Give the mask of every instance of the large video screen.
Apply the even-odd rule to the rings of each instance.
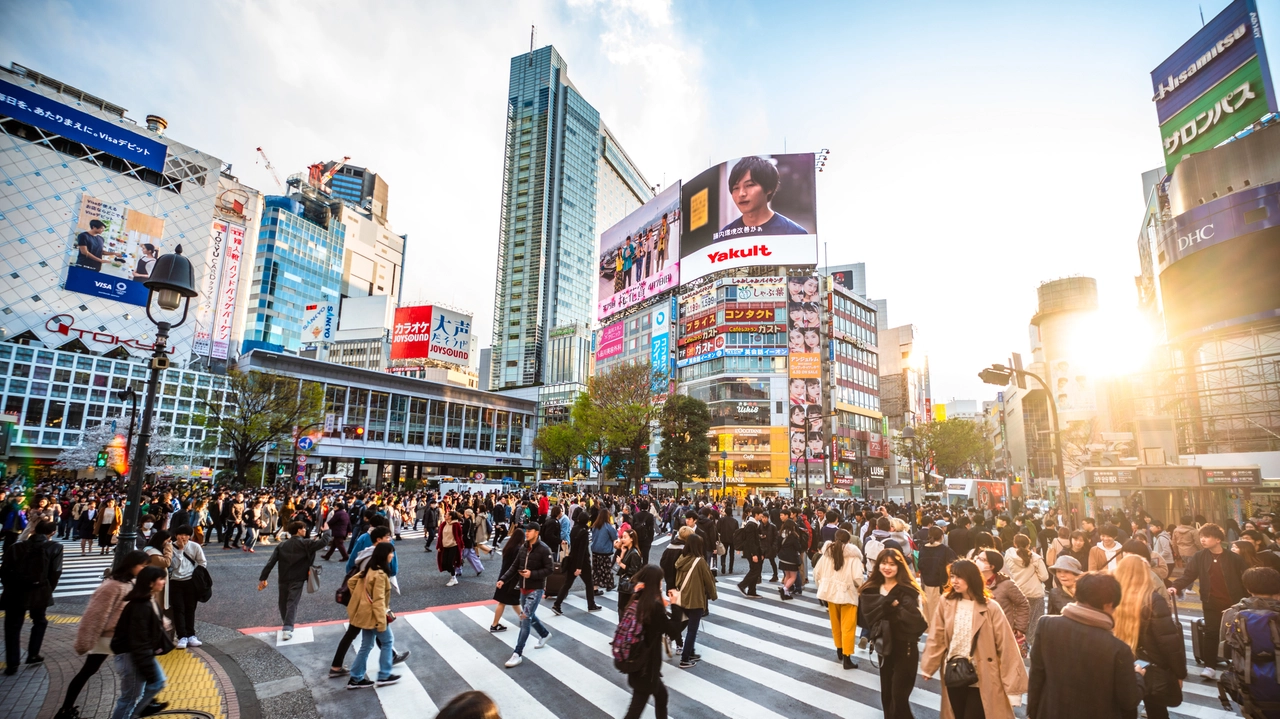
[[[759,265],[817,265],[816,192],[814,154],[798,154],[748,156],[731,160],[706,170],[681,187],[681,282],[687,282],[720,270]]]
[[[601,234],[597,256],[598,294],[598,319],[603,320],[612,315],[644,301],[678,285],[680,278],[680,186],[678,182]]]
[[[1173,339],[1199,331],[1211,330],[1280,314],[1280,284],[1276,278],[1276,268],[1280,266],[1280,227],[1272,227],[1211,246],[1173,263],[1160,275],[1161,291],[1167,334]]]

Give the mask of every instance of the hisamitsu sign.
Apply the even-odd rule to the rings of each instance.
[[[20,121],[158,172],[163,172],[167,154],[167,145],[126,129],[109,120],[97,117],[0,79],[0,112]]]

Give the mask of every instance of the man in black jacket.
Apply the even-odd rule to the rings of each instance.
[[[47,626],[46,608],[54,604],[53,595],[62,572],[63,546],[51,538],[57,532],[57,523],[45,519],[36,525],[33,533],[28,539],[16,542],[7,547],[0,570],[0,581],[3,585],[3,593],[0,597],[0,606],[5,612],[4,632],[6,655],[6,675],[16,674],[20,663],[20,635],[25,616],[30,613],[33,626],[29,640],[27,664],[38,664],[43,661],[40,651]]]
[[[289,641],[292,637],[297,609],[310,568],[315,563],[316,553],[330,543],[331,535],[326,526],[321,537],[306,539],[307,528],[305,522],[295,521],[286,526],[290,537],[276,546],[268,562],[261,571],[258,591],[266,589],[272,568],[279,564],[278,582],[279,608],[283,624],[281,640]]]
[[[958,557],[965,557],[973,548],[974,540],[973,535],[969,527],[971,523],[969,517],[965,514],[960,514],[947,533],[947,544]]]
[[[543,595],[546,577],[554,570],[550,548],[539,539],[540,527],[533,520],[524,526],[526,541],[521,544],[515,560],[495,585],[500,589],[507,583],[519,581],[521,603],[518,612],[521,619],[520,630],[513,655],[505,664],[508,669],[517,666],[523,661],[522,653],[532,628],[540,635],[534,649],[544,647],[549,639],[551,634],[535,615]]]
[[[738,587],[743,594],[748,597],[760,597],[755,587],[761,582],[762,576],[763,553],[761,543],[762,535],[761,522],[766,515],[762,507],[756,507],[754,511],[754,516],[747,518],[740,530],[742,555],[748,562],[748,572]]]
[[[1243,557],[1222,547],[1226,535],[1221,528],[1214,524],[1205,524],[1199,530],[1201,549],[1187,563],[1182,576],[1175,580],[1169,590],[1170,594],[1181,593],[1199,578],[1199,592],[1204,614],[1204,633],[1201,639],[1201,660],[1206,664],[1200,676],[1210,680],[1216,675],[1213,668],[1218,662],[1219,630],[1223,612],[1246,596],[1241,575],[1247,567]]]
[[[655,523],[649,501],[642,498],[638,503],[638,511],[632,521],[632,528],[637,532],[638,548],[644,563],[648,565],[655,532]]]
[[[1121,586],[1112,576],[1101,573],[1088,573],[1079,578],[1076,587],[1076,600],[1065,608],[1062,616],[1041,617],[1031,651],[1027,719],[1048,719],[1061,716],[1086,717],[1093,719],[1134,719],[1143,696],[1142,682],[1135,670],[1135,657],[1127,644],[1112,634],[1114,623],[1112,615],[1121,598]]]
[[[728,565],[728,573],[732,575],[735,557],[735,548],[733,539],[739,527],[739,522],[733,517],[733,510],[731,506],[726,506],[722,517],[717,522],[717,533],[725,548],[725,552],[720,558],[720,574],[726,574],[726,558]]]

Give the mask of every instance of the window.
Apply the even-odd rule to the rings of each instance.
[[[439,448],[443,445],[445,430],[446,404],[440,400],[431,400],[428,416],[429,423],[428,423],[427,446]]]
[[[409,402],[409,415],[408,420],[407,443],[413,446],[422,446],[425,438],[426,416],[428,405],[428,400],[420,398],[411,398]]]

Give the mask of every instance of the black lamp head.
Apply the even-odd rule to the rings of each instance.
[[[157,295],[157,302],[161,308],[170,311],[176,310],[181,304],[182,298],[192,298],[198,295],[195,285],[194,269],[191,263],[182,253],[182,248],[179,244],[172,253],[162,255],[154,262],[149,278],[142,284]]]

